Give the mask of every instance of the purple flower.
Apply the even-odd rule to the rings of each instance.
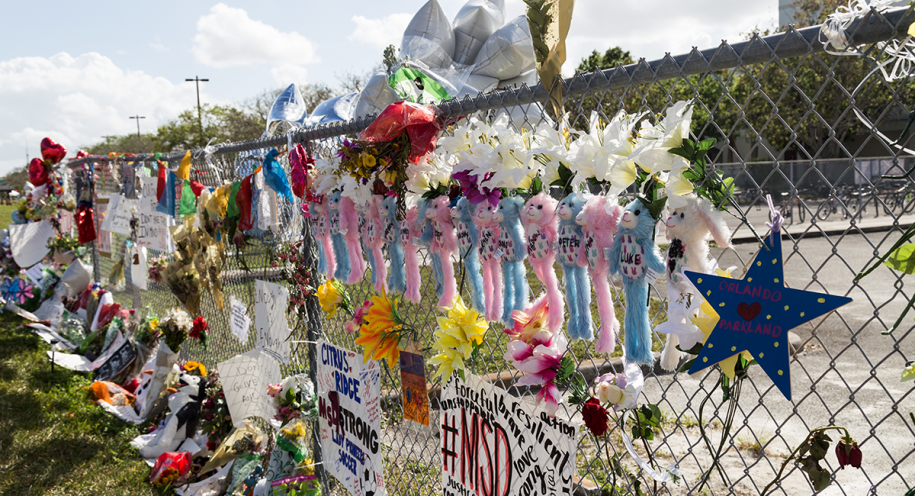
[[[468,171],[461,171],[453,174],[451,177],[459,182],[464,195],[472,205],[476,205],[488,200],[493,207],[497,206],[501,197],[501,191],[498,189],[491,189],[479,186],[480,180],[478,175],[473,175]],[[482,180],[484,181],[491,178],[492,173],[487,173]]]

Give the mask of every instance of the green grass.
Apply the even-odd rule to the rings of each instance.
[[[7,229],[12,222],[11,214],[17,209],[12,205],[0,204],[0,229]]]
[[[46,351],[49,347],[26,328],[20,326],[22,319],[6,313],[0,316],[0,475],[0,494],[9,495],[43,494],[52,495],[148,495],[159,494],[147,482],[150,470],[128,442],[141,433],[139,429],[108,414],[87,398],[88,378],[58,367],[51,373]]]

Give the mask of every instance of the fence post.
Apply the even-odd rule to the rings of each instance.
[[[101,271],[98,248],[98,237],[100,234],[100,226],[97,214],[95,175],[95,161],[89,161],[88,177],[90,200],[92,205],[93,219],[95,223],[96,233],[96,238],[92,243],[92,257],[94,281],[101,284]]]

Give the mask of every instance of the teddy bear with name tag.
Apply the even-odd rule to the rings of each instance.
[[[451,212],[456,231],[458,243],[458,255],[464,264],[470,288],[472,307],[480,313],[485,312],[485,301],[479,254],[480,239],[479,232],[472,219],[476,207],[465,197],[459,197]]]
[[[549,305],[549,316],[548,329],[555,334],[561,330],[565,311],[563,298],[559,290],[559,282],[555,272],[556,251],[554,247],[557,241],[558,231],[558,219],[556,215],[558,201],[549,196],[546,192],[542,192],[528,199],[523,212],[522,219],[527,238],[528,257],[536,275],[543,284],[545,288]]]
[[[557,211],[559,222],[558,242],[557,251],[559,262],[563,269],[567,305],[569,309],[569,317],[567,328],[569,336],[573,339],[581,339],[589,341],[593,339],[593,323],[590,309],[591,301],[591,293],[588,275],[585,268],[579,264],[579,255],[583,241],[582,227],[576,223],[576,218],[582,210],[587,200],[584,194],[573,192],[566,196],[559,204]]]

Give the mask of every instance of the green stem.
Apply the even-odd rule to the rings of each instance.
[[[899,327],[901,323],[903,318],[907,315],[908,311],[915,305],[915,293],[912,297],[908,302],[906,306],[890,330],[882,332],[883,335],[889,335]]]
[[[617,473],[613,464],[612,459],[610,455],[609,448],[609,436],[605,434],[604,447],[607,458],[608,464],[613,477],[611,485],[611,496],[617,492],[616,489]]]
[[[647,440],[644,436],[638,413],[636,410],[633,414],[639,431],[639,436],[642,441],[648,457],[649,459],[650,465],[656,469],[658,468],[654,461],[652,452],[647,442]]]
[[[706,403],[710,400],[712,392],[716,391],[721,384],[722,378],[719,376],[718,380],[714,386],[700,404],[698,415],[698,422],[701,436],[706,445],[706,446],[710,453],[712,452],[712,444],[705,431],[705,423],[703,420],[703,413]],[[710,469],[704,473],[701,481],[695,492],[698,494],[707,481],[708,477],[712,471]]]
[[[830,426],[822,427],[811,430],[804,442],[799,445],[792,452],[785,460],[775,478],[764,487],[759,496],[765,496],[772,485],[779,481],[788,463],[793,460],[797,453],[801,448],[809,443],[811,438],[817,433],[829,430],[840,430],[844,431],[846,437],[850,437],[849,433],[845,427],[832,425]]]
[[[871,267],[856,275],[854,279],[855,282],[866,276],[875,270],[894,252],[905,243],[915,236],[915,224],[911,224],[902,235],[898,241]]]

